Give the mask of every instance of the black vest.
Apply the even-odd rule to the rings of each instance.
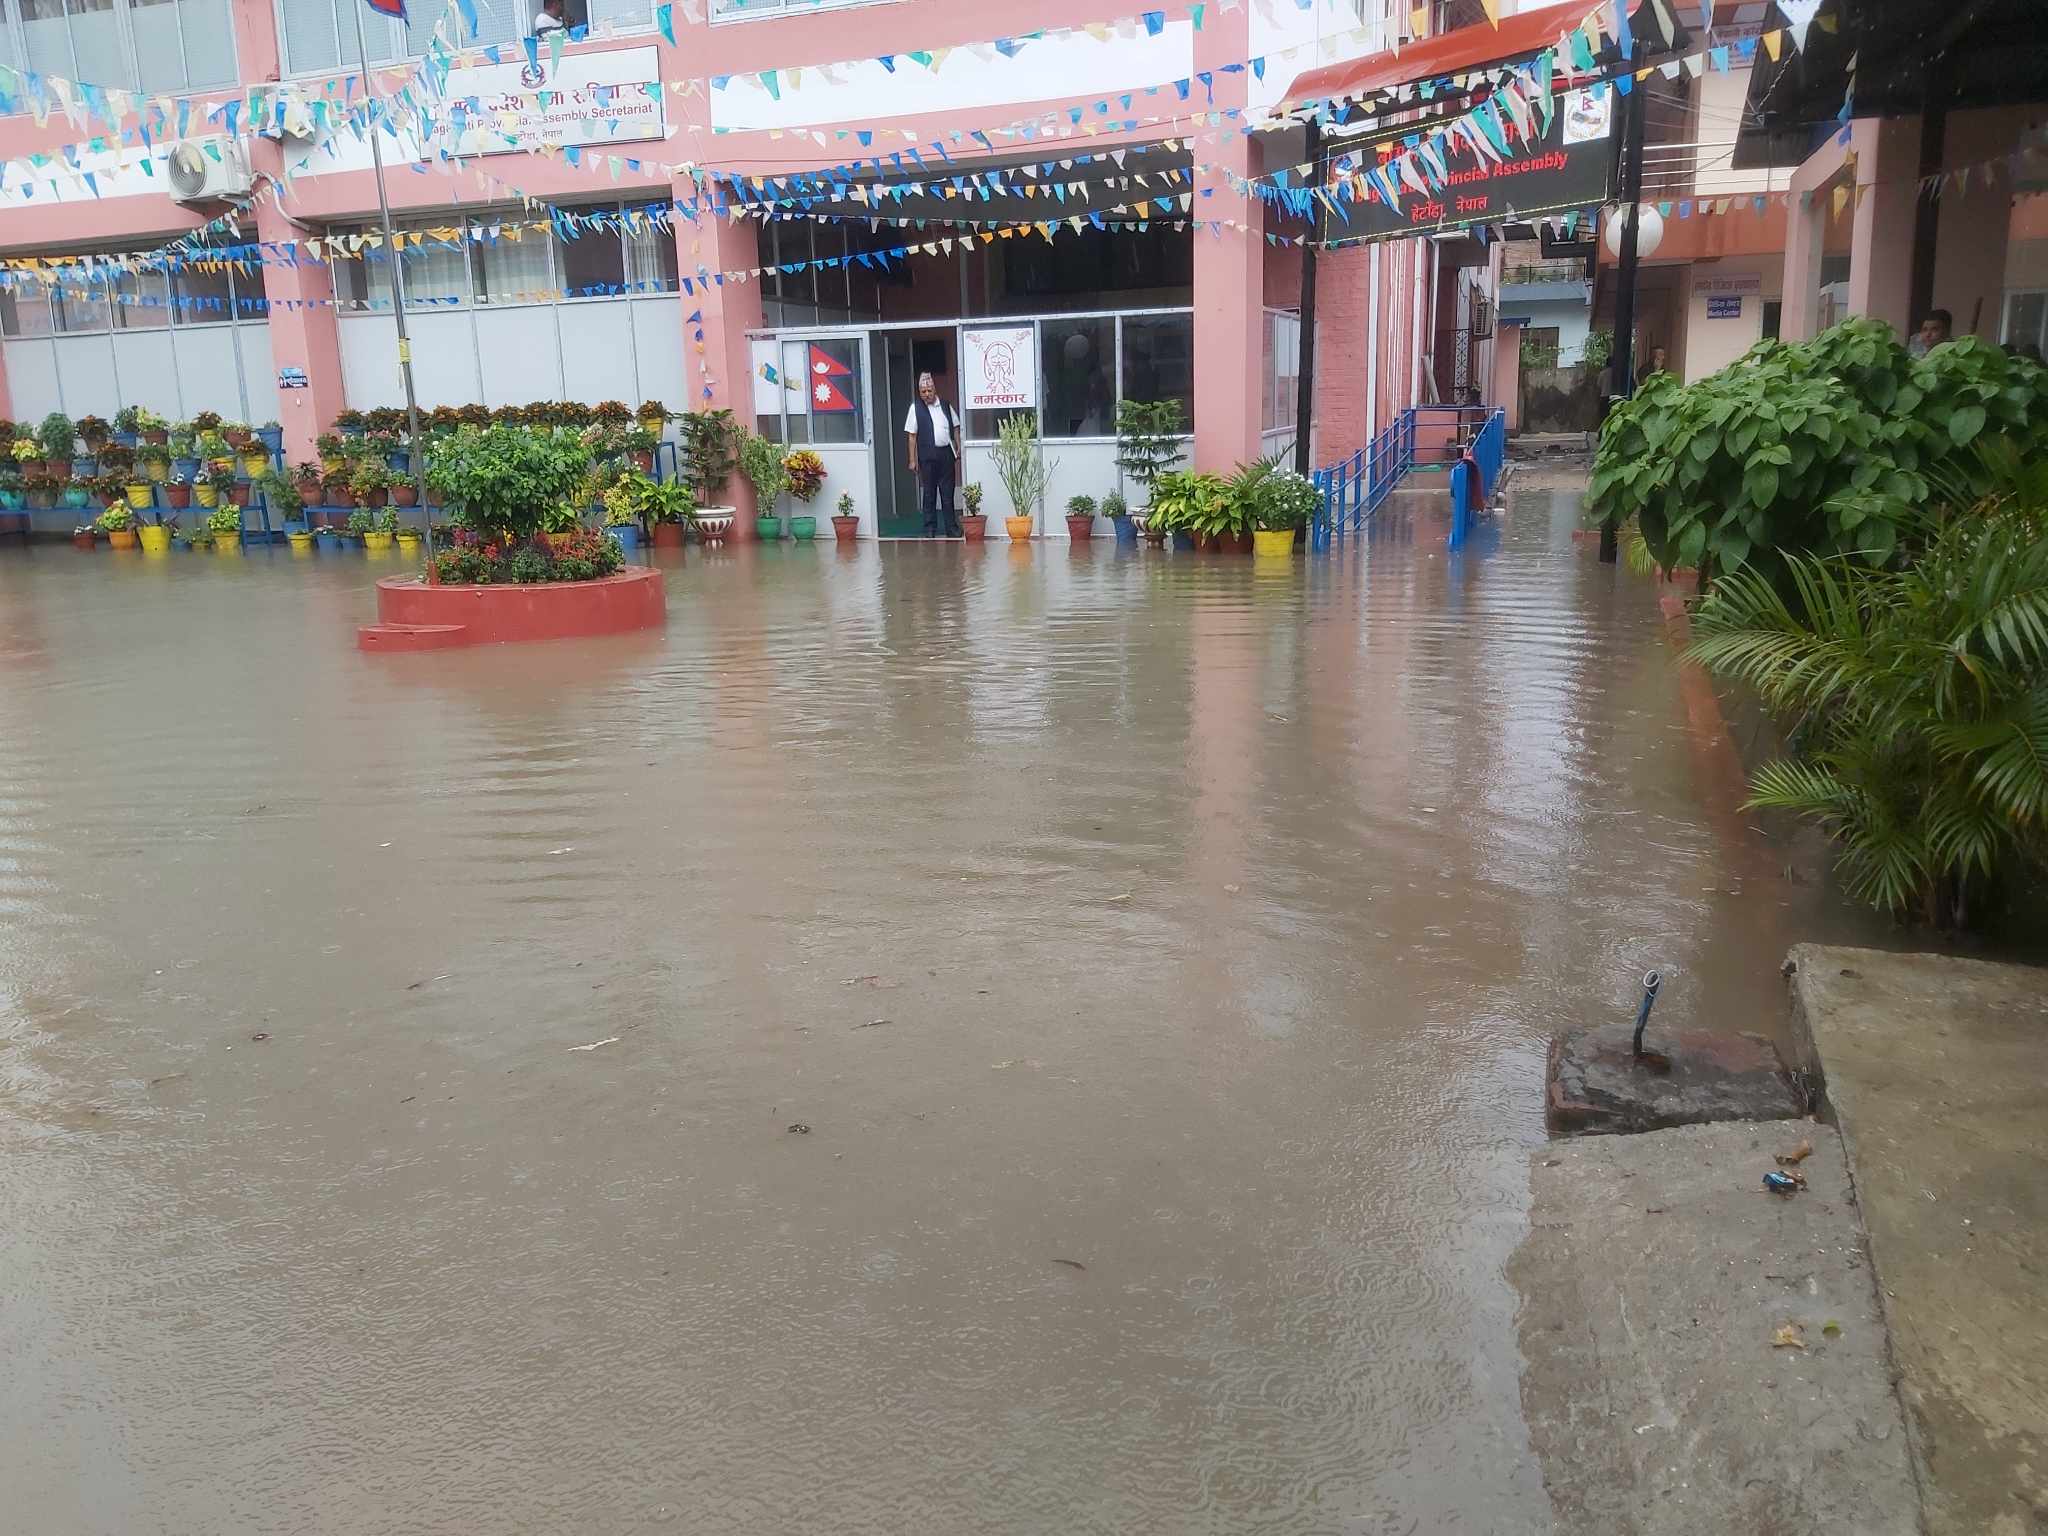
[[[919,397],[915,402],[917,451],[920,460],[936,456],[931,408]],[[943,410],[950,434],[950,441],[947,451],[957,453],[959,438],[958,418],[948,403],[942,400],[938,402],[939,409]]]

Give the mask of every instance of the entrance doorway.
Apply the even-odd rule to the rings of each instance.
[[[881,450],[875,454],[877,536],[883,538],[917,538],[923,535],[923,519],[918,507],[917,477],[908,468],[903,424],[916,399],[916,380],[922,372],[931,372],[938,383],[940,398],[958,404],[952,361],[958,332],[950,326],[923,330],[879,330],[870,333],[870,355],[882,359],[875,439]],[[956,456],[962,445],[955,443]]]

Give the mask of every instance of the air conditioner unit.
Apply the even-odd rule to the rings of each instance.
[[[173,200],[183,204],[205,203],[245,197],[253,188],[253,180],[240,142],[230,137],[183,141],[172,152],[167,163],[167,178]]]
[[[1494,305],[1483,296],[1475,295],[1472,300],[1471,321],[1471,337],[1476,340],[1490,338],[1494,331]]]

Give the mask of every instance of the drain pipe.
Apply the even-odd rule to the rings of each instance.
[[[1321,211],[1311,200],[1311,233],[1302,246],[1301,259],[1295,438],[1293,459],[1295,472],[1306,477],[1311,473],[1311,431],[1313,410],[1316,315],[1317,254],[1323,228]],[[1317,187],[1322,186],[1322,133],[1320,116],[1312,116],[1306,126],[1306,160]]]
[[[1657,970],[1651,970],[1644,975],[1642,982],[1644,991],[1635,1025],[1632,1046],[1632,1054],[1639,1059],[1644,1055],[1643,1046],[1644,1034],[1651,1011],[1661,988],[1661,975]]]

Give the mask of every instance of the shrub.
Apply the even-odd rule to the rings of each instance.
[[[1708,578],[1753,564],[1785,591],[1791,555],[1851,556],[1874,566],[1889,562],[1929,492],[1930,476],[1973,475],[1975,460],[1962,452],[1982,439],[2009,436],[2027,453],[2048,448],[2048,371],[1969,337],[1943,345],[1915,360],[1880,321],[1852,318],[1807,343],[1761,342],[1732,366],[1689,387],[1659,374],[1613,410],[1603,428],[1587,500],[1595,517],[1620,522],[1635,516],[1651,556],[1665,568],[1696,567]]]
[[[514,584],[530,584],[548,581],[552,574],[552,563],[545,552],[530,546],[516,551],[506,564],[506,578]]]
[[[1237,531],[1238,515],[1230,487],[1220,476],[1205,472],[1167,471],[1158,474],[1152,491],[1149,526],[1174,531],[1211,534]]]
[[[37,430],[36,437],[45,459],[52,462],[68,462],[73,456],[76,439],[75,426],[70,418],[62,412],[52,411],[43,418]]]
[[[754,487],[760,515],[773,515],[780,495],[789,488],[789,475],[780,446],[770,439],[756,434],[743,432],[740,440],[738,458],[740,468]]]
[[[826,475],[826,468],[820,456],[807,448],[788,454],[783,461],[790,493],[807,506],[822,488]]]
[[[132,510],[124,505],[109,504],[99,515],[96,522],[100,530],[108,532],[125,531],[133,526],[134,518]]]
[[[1174,398],[1156,402],[1119,401],[1115,426],[1117,437],[1117,466],[1142,488],[1149,502],[1158,476],[1173,466],[1184,456],[1185,408],[1182,400]]]
[[[1071,517],[1086,517],[1092,520],[1097,510],[1095,499],[1087,494],[1076,494],[1069,497],[1066,506],[1066,514]]]
[[[736,466],[741,430],[729,409],[691,411],[682,417],[684,479],[688,481],[698,506],[715,505],[717,496],[727,484]]]
[[[1010,500],[1013,514],[1020,516],[1034,516],[1043,499],[1053,465],[1048,465],[1042,456],[1034,417],[1029,413],[1019,412],[1005,418],[999,425],[998,436],[992,455],[997,473]]]
[[[442,497],[450,519],[458,525],[514,542],[524,541],[541,528],[544,514],[574,497],[592,463],[590,452],[573,434],[528,430],[498,424],[485,429],[467,428],[428,447],[427,485]]]

